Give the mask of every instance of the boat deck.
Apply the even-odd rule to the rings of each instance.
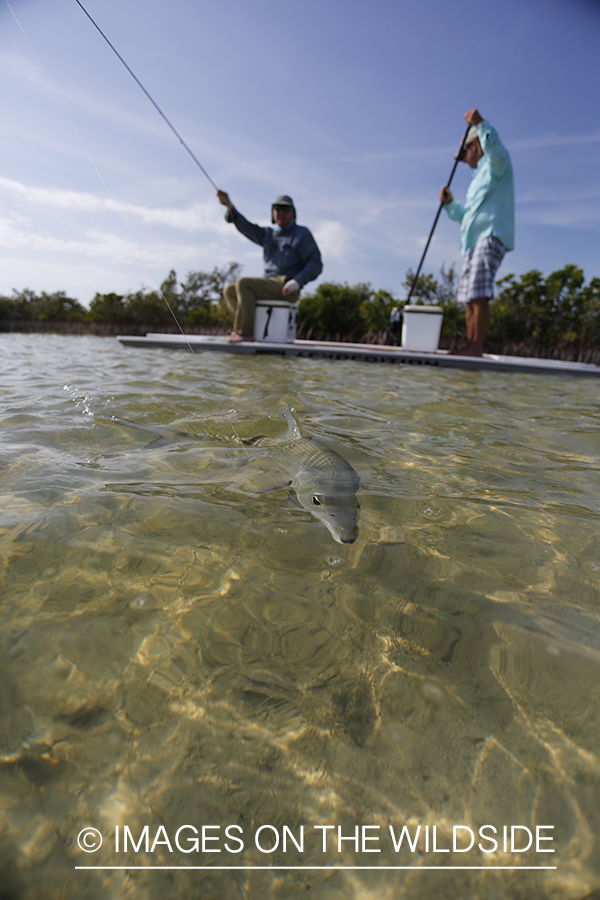
[[[116,338],[124,346],[142,348],[159,348],[185,350],[189,352],[214,351],[246,355],[271,355],[291,357],[343,359],[414,365],[423,365],[467,369],[589,376],[600,376],[600,367],[593,364],[546,359],[486,354],[479,358],[454,355],[447,351],[425,352],[411,351],[395,346],[301,340],[285,343],[251,341],[229,344],[225,336],[148,333],[145,337],[121,335]]]

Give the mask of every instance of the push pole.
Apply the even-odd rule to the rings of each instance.
[[[418,278],[428,249],[436,226],[444,203],[440,203],[439,207],[424,250],[415,276],[405,305],[408,305],[417,283]],[[454,165],[445,188],[449,188],[458,164],[462,159],[465,146],[465,142],[471,126],[468,125],[462,140],[459,152],[456,156]]]

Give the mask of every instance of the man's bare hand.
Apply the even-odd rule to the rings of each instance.
[[[464,117],[466,122],[471,126],[475,126],[482,122],[483,118],[480,114],[476,108],[468,111],[467,112]]]
[[[224,191],[220,190],[217,190],[217,196],[221,204],[225,205],[229,209],[233,209],[233,205],[230,199],[228,194]]]
[[[445,205],[451,202],[453,198],[451,191],[445,185],[441,190],[439,194],[439,199],[441,203]]]

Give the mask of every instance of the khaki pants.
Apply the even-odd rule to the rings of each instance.
[[[224,286],[223,293],[226,304],[234,316],[233,332],[241,335],[246,338],[254,338],[256,299],[281,300],[292,303],[297,302],[300,292],[286,296],[282,292],[282,288],[289,279],[286,275],[268,277],[242,277]]]

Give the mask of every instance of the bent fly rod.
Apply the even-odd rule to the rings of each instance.
[[[417,270],[412,283],[405,305],[409,303],[416,286],[419,275],[428,249],[442,209],[444,204],[441,202],[439,207]],[[464,153],[466,140],[471,126],[467,124],[467,128],[462,139],[459,151],[455,157],[455,162],[445,188],[449,188],[458,164],[462,160]]]
[[[185,149],[198,167],[217,192],[218,187],[185,141],[159,106],[114,46],[79,0],[74,0],[85,14],[109,46],[152,104]]]

